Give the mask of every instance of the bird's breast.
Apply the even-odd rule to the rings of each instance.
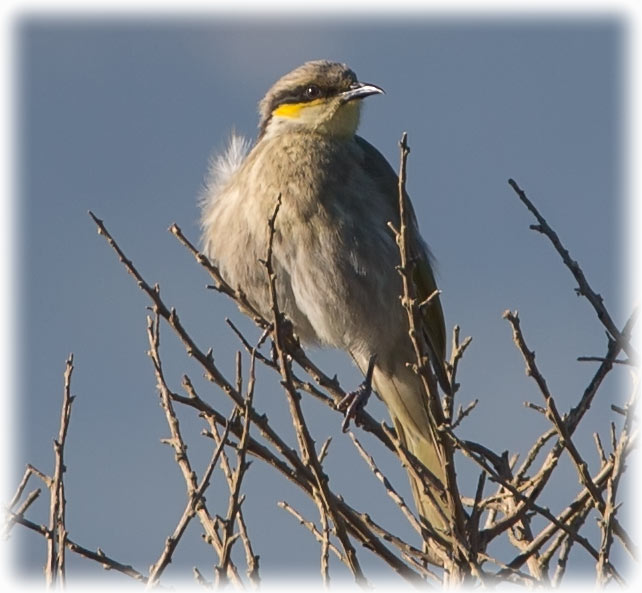
[[[282,309],[292,320],[301,339],[353,350],[360,344],[376,342],[374,334],[385,335],[402,324],[389,311],[398,301],[397,251],[386,225],[389,215],[385,207],[386,201],[362,166],[360,151],[354,142],[334,142],[311,135],[285,135],[261,141],[250,154],[233,181],[220,195],[216,226],[229,237],[217,239],[212,251],[232,282],[257,296],[255,300],[264,314],[269,315],[270,305],[264,266],[260,262],[267,250],[268,221],[280,196],[281,205],[276,222],[273,257]]]

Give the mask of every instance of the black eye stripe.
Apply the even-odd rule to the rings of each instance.
[[[275,97],[274,103],[275,107],[282,104],[308,102],[322,98],[331,96],[334,94],[338,93],[338,89],[333,87],[322,87],[309,83],[283,93],[279,96]],[[318,89],[318,93],[314,93],[313,96],[306,92],[312,87]]]

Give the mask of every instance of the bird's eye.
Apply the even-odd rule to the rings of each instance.
[[[318,86],[314,85],[310,85],[305,88],[304,93],[305,98],[309,100],[318,99],[321,95],[321,90]]]

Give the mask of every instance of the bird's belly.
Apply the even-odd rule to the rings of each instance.
[[[399,302],[400,287],[398,274],[394,268],[395,264],[387,250],[365,252],[363,247],[359,248],[350,237],[338,236],[335,228],[316,226],[309,240],[303,240],[292,246],[289,270],[291,289],[295,306],[291,316],[296,325],[296,317],[303,314],[314,331],[314,341],[353,352],[372,352],[385,349],[384,344],[387,340],[397,341],[397,334],[404,332],[403,311]]]

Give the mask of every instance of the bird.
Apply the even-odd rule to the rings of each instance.
[[[264,264],[268,240],[267,225],[280,195],[281,205],[274,223],[272,256],[279,306],[303,344],[336,348],[346,351],[365,375],[370,360],[376,361],[372,377],[373,389],[386,406],[401,442],[442,485],[446,484],[444,462],[429,415],[429,404],[419,377],[408,364],[416,359],[408,333],[408,317],[401,303],[402,284],[399,272],[399,251],[390,222],[399,229],[398,176],[381,152],[357,133],[363,99],[385,92],[379,86],[359,81],[354,71],[344,64],[324,59],[306,62],[278,79],[259,102],[258,135],[253,143],[233,133],[226,150],[212,161],[201,197],[201,249],[216,266],[227,283],[242,290],[251,305],[269,319],[272,305]],[[444,315],[438,293],[422,310],[422,330],[431,353],[433,367],[443,389],[449,389],[445,369],[446,344]],[[432,255],[421,235],[410,201],[408,242],[415,267],[414,278],[418,297],[424,299],[437,290]],[[420,516],[435,529],[446,530],[444,517],[426,495],[424,486],[409,472],[412,493]],[[443,504],[443,492],[435,497]]]

